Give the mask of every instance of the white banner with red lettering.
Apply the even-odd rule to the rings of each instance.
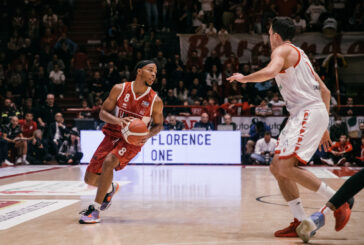
[[[221,59],[223,63],[232,51],[239,59],[240,63],[250,62],[252,54],[264,52],[266,56],[269,56],[270,50],[268,36],[266,35],[248,34],[234,34],[230,35],[228,41],[223,45],[217,36],[196,35],[186,34],[179,34],[180,42],[181,57],[183,62],[186,63],[191,54],[192,50],[197,50],[199,56],[203,59],[210,56],[211,50],[216,50],[218,55]],[[353,56],[356,55],[364,55],[364,33],[345,33],[337,37],[335,42],[331,39],[326,38],[322,33],[316,32],[299,34],[293,39],[293,43],[304,50],[306,52],[312,51],[319,56],[325,56],[333,52],[336,42],[337,52],[347,55]]]

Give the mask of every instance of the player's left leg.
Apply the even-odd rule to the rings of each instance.
[[[102,165],[102,170],[101,174],[98,179],[98,187],[96,197],[94,203],[88,206],[88,208],[81,212],[82,215],[79,221],[82,224],[88,224],[101,222],[100,221],[99,213],[105,197],[109,190],[112,185],[113,173],[114,169],[119,165],[119,160],[113,153],[109,153],[105,159]]]

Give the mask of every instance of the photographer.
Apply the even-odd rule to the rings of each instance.
[[[258,140],[255,147],[255,152],[251,155],[251,159],[257,163],[255,164],[262,164],[269,165],[274,155],[274,151],[277,144],[277,140],[273,138],[271,138],[271,132],[267,131],[266,131],[264,135],[264,138]]]
[[[81,158],[83,157],[83,153],[81,152],[80,145],[80,140],[79,133],[76,128],[74,128],[70,131],[70,135],[66,139],[60,146],[59,150],[57,154],[56,159],[60,164],[71,164],[75,165],[80,163]]]
[[[32,164],[38,165],[42,164],[46,164],[46,162],[51,160],[51,156],[49,155],[47,150],[45,141],[43,139],[43,134],[41,130],[37,129],[38,130],[35,130],[33,134],[33,138],[28,142],[28,151],[27,160]]]

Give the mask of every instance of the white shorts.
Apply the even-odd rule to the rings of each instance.
[[[307,109],[300,112],[296,115],[289,118],[286,125],[279,136],[276,149],[275,150],[275,154],[279,154],[279,159],[287,159],[291,157],[295,157],[302,163],[306,164],[311,158],[317,150],[322,137],[325,131],[328,128],[329,118],[326,108],[316,108],[312,109]]]

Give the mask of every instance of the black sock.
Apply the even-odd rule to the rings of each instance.
[[[340,188],[336,193],[329,201],[332,204],[337,208],[338,208],[346,202],[352,197],[356,195],[360,190],[364,188],[364,169],[363,169],[357,173],[349,178]]]

